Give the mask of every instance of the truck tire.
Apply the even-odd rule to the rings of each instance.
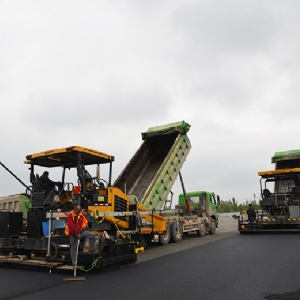
[[[171,241],[176,243],[181,241],[182,239],[182,227],[180,223],[176,221],[177,222],[172,222],[170,225],[170,231],[171,235],[170,237]]]
[[[197,235],[200,237],[204,236],[205,234],[205,224],[203,220],[200,222],[200,229],[196,231]]]
[[[210,227],[209,234],[214,234],[216,230],[216,222],[214,218],[211,218],[210,223]]]
[[[166,245],[169,243],[170,239],[170,227],[168,223],[166,227],[166,232],[163,234],[159,235],[159,240],[161,244],[165,246]]]

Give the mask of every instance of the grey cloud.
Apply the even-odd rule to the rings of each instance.
[[[88,91],[74,94],[71,90],[67,96],[65,92],[59,94],[54,92],[44,95],[35,95],[20,107],[19,112],[20,120],[23,115],[33,115],[33,118],[25,118],[23,123],[29,123],[32,127],[36,124],[41,124],[41,131],[45,128],[64,128],[84,126],[91,122],[95,124],[120,122],[130,122],[130,120],[137,122],[149,120],[155,121],[160,119],[169,114],[169,107],[172,100],[159,86],[147,87],[147,92],[138,87],[127,87],[116,81],[107,83],[104,87],[102,91],[97,94],[91,93]]]
[[[187,42],[187,46],[193,46],[205,53],[210,52],[218,53],[222,57],[222,53],[230,51],[231,54],[242,51],[246,54],[253,51],[265,49],[271,46],[282,31],[282,26],[286,21],[286,14],[280,10],[276,10],[270,2],[252,1],[233,1],[230,6],[225,2],[221,1],[217,2],[195,2],[190,5],[181,5],[173,14],[172,20],[174,28],[182,35],[183,39]]]

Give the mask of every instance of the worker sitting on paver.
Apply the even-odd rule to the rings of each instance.
[[[57,186],[59,182],[52,181],[49,177],[49,172],[47,171],[46,170],[40,178],[39,177],[40,184],[42,189],[44,189],[46,194],[49,194],[54,188],[56,184]]]
[[[87,193],[93,193],[94,191],[94,185],[92,179],[86,179],[86,189]]]

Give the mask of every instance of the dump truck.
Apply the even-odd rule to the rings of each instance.
[[[142,133],[143,142],[114,183],[114,186],[124,191],[131,200],[131,205],[133,210],[138,211],[142,214],[144,210],[153,210],[151,215],[141,215],[139,220],[145,225],[140,227],[139,237],[143,247],[152,242],[159,242],[163,245],[167,245],[170,241],[175,242],[181,241],[183,233],[198,232],[199,236],[203,236],[206,232],[214,233],[218,225],[218,217],[216,208],[220,200],[219,196],[215,197],[213,193],[198,192],[189,194],[184,196],[185,202],[181,201],[182,197],[180,199],[179,206],[172,210],[171,207],[173,192],[172,194],[172,187],[179,176],[184,194],[186,194],[182,176],[180,170],[187,157],[191,148],[191,144],[187,134],[191,126],[184,121],[178,122],[156,127],[149,128],[147,132]],[[190,202],[191,197],[198,197],[198,208],[194,207],[193,211],[190,210],[191,207]],[[216,206],[210,204],[211,196]],[[199,203],[202,201],[203,202],[199,210]],[[170,205],[166,210],[166,203]]]
[[[170,240],[177,242],[181,240],[181,230],[175,210],[173,209],[165,210],[165,204],[171,192],[172,188],[189,153],[191,148],[191,144],[187,134],[191,126],[184,121],[181,121],[161,126],[150,127],[147,132],[142,133],[142,144],[134,154],[114,183],[114,186],[124,191],[130,199],[131,209],[139,212],[139,221],[141,225],[139,231],[140,242],[143,247],[152,242],[159,242],[164,245],[168,244]],[[153,212],[150,214],[144,213],[149,210]],[[173,217],[167,218],[168,215]]]
[[[270,161],[276,165],[274,170],[258,172],[260,179],[260,190],[261,198],[260,202],[261,210],[256,211],[256,219],[254,227],[255,232],[300,232],[300,213],[299,209],[300,205],[300,150],[290,150],[288,151],[278,152],[277,151]],[[248,232],[250,231],[248,219],[246,215],[241,213],[238,222],[238,228],[241,233]]]

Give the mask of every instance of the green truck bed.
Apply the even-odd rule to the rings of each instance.
[[[139,203],[150,209],[162,209],[181,168],[191,148],[191,146],[187,133],[190,127],[188,123],[182,121],[161,126],[149,128],[147,132],[142,133],[143,142],[119,176],[115,181],[114,186],[122,190],[126,189],[126,194],[130,196],[136,196]]]
[[[275,168],[276,170],[280,169],[293,168],[299,168],[300,166],[300,151],[299,149],[297,150],[291,150],[279,152],[275,152],[275,155],[271,158],[271,162],[274,163],[275,163]]]

